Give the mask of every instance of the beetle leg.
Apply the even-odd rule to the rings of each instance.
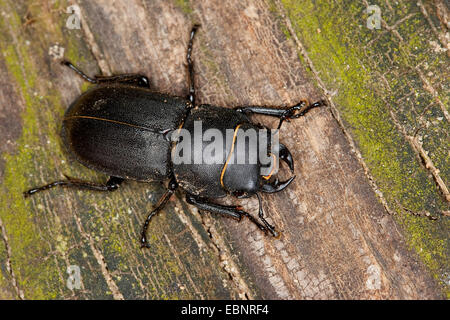
[[[255,218],[247,212],[243,211],[241,206],[228,206],[209,202],[205,199],[189,194],[186,195],[186,201],[190,204],[195,206],[201,210],[204,210],[213,213],[220,214],[225,216],[230,217],[239,221],[241,220],[242,216],[246,217],[257,226],[263,232],[272,231],[262,224]]]
[[[239,107],[235,108],[236,111],[247,114],[259,114],[277,117],[280,121],[278,127],[279,130],[284,120],[289,121],[289,119],[294,119],[304,115],[313,108],[322,106],[326,105],[325,99],[319,101],[309,105],[307,101],[303,101],[287,109],[280,109],[271,107],[255,106],[249,106]]]
[[[229,206],[210,203],[203,199],[187,193],[186,198],[186,202],[197,207],[201,210],[203,210],[223,215],[234,219],[240,221],[242,215],[239,211],[237,206]]]
[[[93,78],[89,77],[82,71],[75,66],[71,62],[64,60],[60,63],[68,67],[74,71],[79,75],[85,80],[93,84],[108,83],[118,83],[127,84],[139,87],[149,88],[150,87],[148,78],[146,76],[138,74],[122,74],[111,76],[106,76],[98,75]]]
[[[161,198],[159,200],[156,206],[153,210],[153,211],[149,213],[145,221],[142,229],[140,242],[141,244],[141,248],[143,247],[150,248],[150,244],[148,243],[146,234],[147,232],[148,226],[153,216],[157,214],[159,211],[163,209],[168,202],[170,198],[175,192],[178,187],[178,185],[174,177],[173,176],[169,183],[168,188]]]
[[[257,193],[256,192],[257,199],[258,197],[259,207],[259,217],[260,219],[264,224],[268,231],[269,230],[273,237],[274,237],[278,238],[280,234],[275,230],[275,227],[268,223],[266,219],[264,217],[261,198],[259,194]]]
[[[289,109],[285,110],[285,113],[280,117],[280,121],[278,127],[279,130],[284,120],[286,120],[298,118],[305,115],[308,111],[314,108],[322,106],[325,106],[326,104],[325,100],[321,100],[312,104],[308,104],[305,100],[296,105],[289,108]]]
[[[188,45],[187,54],[186,56],[188,69],[189,77],[189,93],[188,98],[192,105],[193,106],[195,106],[195,92],[194,71],[194,63],[191,58],[193,46],[193,40],[196,32],[200,25],[194,25],[192,29],[191,28],[190,39]]]
[[[113,191],[117,190],[119,186],[124,180],[124,179],[116,177],[110,177],[106,184],[98,184],[87,181],[80,180],[64,175],[68,180],[63,180],[55,181],[40,187],[28,190],[23,193],[24,197],[28,197],[38,192],[50,189],[51,188],[59,186],[72,187],[85,189],[97,191]]]

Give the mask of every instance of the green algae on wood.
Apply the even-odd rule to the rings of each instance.
[[[441,171],[444,181],[449,181],[449,159],[448,124],[443,117],[442,111],[424,86],[418,73],[423,68],[436,79],[445,79],[446,70],[442,67],[449,62],[445,53],[431,51],[429,39],[436,40],[415,2],[401,1],[389,4],[380,1],[370,2],[379,6],[387,24],[391,26],[404,17],[404,21],[395,26],[401,38],[384,28],[371,30],[366,27],[366,6],[359,1],[342,2],[281,0],[295,31],[325,86],[331,92],[337,92],[332,98],[337,107],[346,127],[351,133],[372,175],[392,210],[399,213],[395,218],[403,227],[410,246],[416,251],[443,287],[444,292],[450,293],[448,282],[450,251],[448,239],[450,227],[449,218],[441,215],[442,210],[447,210],[448,206],[431,176],[418,160],[418,156],[398,128],[399,123],[410,136],[420,127],[420,134],[428,139],[423,144],[435,164]],[[415,212],[426,211],[441,218],[436,221],[430,221],[424,217],[406,216],[403,207]],[[449,96],[444,87],[438,86],[438,95],[444,101],[448,101]],[[430,129],[420,122],[434,122]],[[390,111],[397,115],[395,120],[390,115]]]
[[[33,4],[32,14],[39,21],[22,30],[19,18],[16,25],[2,34],[11,53],[8,70],[20,96],[28,94],[22,135],[15,150],[2,155],[6,160],[8,175],[1,188],[7,195],[2,199],[0,213],[5,219],[6,233],[12,238],[11,245],[17,247],[21,240],[15,231],[22,225],[12,223],[12,214],[7,212],[11,202],[17,202],[20,215],[33,233],[29,235],[44,255],[30,262],[24,258],[28,249],[12,251],[12,262],[21,286],[25,286],[25,297],[89,299],[96,298],[196,299],[245,297],[236,282],[243,280],[250,296],[266,295],[273,286],[260,281],[270,279],[278,290],[282,275],[293,289],[292,293],[300,296],[295,276],[289,267],[307,260],[304,269],[330,263],[335,257],[332,253],[321,257],[308,255],[309,246],[297,241],[259,241],[266,253],[256,258],[246,249],[253,250],[255,243],[251,238],[262,235],[248,228],[246,221],[240,224],[191,213],[190,207],[181,200],[182,195],[177,193],[164,211],[153,221],[149,238],[154,248],[150,251],[139,250],[137,241],[142,221],[164,191],[160,184],[124,183],[119,192],[110,195],[65,189],[53,190],[24,201],[17,195],[9,198],[9,191],[19,194],[25,188],[59,178],[62,173],[92,181],[106,181],[106,177],[83,167],[68,156],[61,147],[57,130],[65,109],[88,86],[48,57],[48,48],[57,42],[66,49],[67,56],[91,76],[98,72],[96,58],[108,63],[111,70],[135,71],[143,65],[151,65],[149,76],[158,84],[166,77],[170,92],[183,92],[184,83],[172,81],[183,77],[178,64],[172,73],[164,69],[157,73],[158,64],[173,66],[170,51],[185,53],[185,41],[181,46],[179,40],[188,37],[190,15],[178,7],[174,10],[172,2],[118,1],[113,9],[107,1],[78,1],[83,8],[84,27],[91,27],[92,38],[85,37],[82,30],[69,30],[64,27],[66,2],[54,2],[48,12],[40,14],[47,2],[0,0],[11,11],[17,11],[17,17],[24,17],[28,5]],[[210,44],[213,35],[218,49],[224,40],[205,28],[196,52],[196,65],[214,88],[221,84],[225,90],[214,90],[219,100],[241,102],[243,97],[225,81],[231,74],[221,73],[224,77],[212,81],[210,76],[224,70],[224,65],[217,62]],[[203,4],[201,17],[214,22],[218,29],[226,32],[230,26],[227,21],[220,22],[219,16],[238,17],[242,8],[237,2],[224,2],[214,8],[214,3],[182,2],[197,12]],[[252,42],[251,32],[259,25],[265,35],[261,44],[264,51],[269,52],[276,48],[270,40],[274,37],[271,21],[278,21],[279,16],[266,15],[264,22],[236,20],[238,28],[249,26],[247,37]],[[339,261],[339,273],[350,269],[355,276],[349,288],[355,290],[364,285],[365,265],[359,260],[349,264]],[[80,266],[83,288],[72,290],[66,286],[67,267],[74,264]],[[389,277],[406,279],[410,289],[424,277],[410,272],[409,255],[403,262],[407,265],[398,273],[387,273]],[[276,214],[295,219],[299,208],[289,208],[288,192],[276,199],[286,199],[287,209],[265,201]],[[390,267],[391,245],[397,248],[397,243],[376,241],[371,253],[389,252],[383,257]],[[141,35],[140,30],[152,30],[156,17],[163,28],[154,30],[166,32],[163,39],[156,40],[147,33]],[[333,133],[330,139],[339,135],[330,115],[324,112],[310,118],[326,120]],[[38,265],[37,270],[51,277],[44,281],[25,267],[25,263]],[[357,205],[376,204],[374,200],[358,193]],[[298,67],[295,51],[288,57],[282,55],[273,61],[280,63],[283,57]],[[362,175],[352,184],[370,192]],[[361,232],[379,234],[376,222]],[[331,273],[331,287],[346,279]],[[292,245],[293,250],[301,249],[293,256],[279,245]],[[34,90],[27,86],[24,72],[29,70]],[[134,25],[134,12],[149,17]],[[340,135],[335,144],[347,151],[345,140]],[[346,287],[341,295],[366,295],[365,291],[348,292]],[[18,187],[9,189],[15,175],[21,176]],[[290,190],[294,198],[302,195],[299,185]],[[232,62],[241,52],[234,50],[225,63]],[[353,245],[352,236],[342,239],[347,248]],[[316,134],[326,134],[323,127],[309,128]],[[278,71],[274,72],[276,83],[286,79]],[[280,29],[276,39],[287,36],[287,29]],[[264,94],[267,88],[255,85],[258,94]],[[249,67],[256,61],[264,63],[261,57],[246,62]],[[297,224],[285,224],[297,234]],[[0,285],[9,284],[8,277],[1,277]],[[416,286],[411,295],[425,292]],[[147,54],[154,56],[157,51],[160,59],[148,59]],[[30,58],[23,63],[17,52]],[[253,279],[259,279],[254,290],[251,284]],[[258,3],[258,10],[264,11],[264,3]],[[173,41],[160,46],[168,36]],[[48,271],[39,266],[41,262],[49,266]],[[267,260],[276,261],[267,269]],[[142,49],[147,55],[135,56]],[[401,287],[394,295],[404,294]],[[239,39],[233,34],[228,34],[231,39]],[[203,64],[202,54],[208,58]],[[90,50],[96,44],[99,50]],[[288,263],[285,257],[294,258]],[[239,260],[230,268],[234,259]],[[293,128],[301,129],[292,122]],[[347,212],[340,211],[345,218]],[[114,25],[105,22],[115,21]]]
[[[153,247],[153,252],[141,251],[137,241],[141,223],[156,201],[163,188],[155,184],[126,183],[115,196],[65,189],[53,190],[25,200],[21,193],[28,188],[61,178],[63,174],[93,181],[101,181],[107,178],[85,168],[70,158],[62,147],[59,135],[60,122],[70,100],[66,96],[74,97],[90,86],[80,81],[79,87],[68,88],[63,78],[67,74],[79,80],[70,70],[59,71],[57,62],[50,57],[47,49],[55,44],[65,49],[64,56],[83,68],[87,65],[92,68],[88,73],[98,73],[98,68],[88,45],[84,41],[81,30],[68,30],[65,26],[67,1],[55,3],[49,8],[32,1],[16,2],[1,0],[0,7],[8,13],[0,23],[0,44],[11,81],[25,102],[25,110],[22,114],[22,131],[14,152],[1,154],[5,161],[5,172],[1,183],[0,213],[11,249],[11,264],[25,299],[99,298],[104,299],[113,298],[182,299],[214,297],[228,299],[235,296],[234,288],[226,285],[228,275],[223,270],[215,253],[207,247],[196,251],[197,245],[170,205],[155,220],[149,237]],[[80,266],[82,280],[80,289],[71,289],[65,284],[68,278],[67,267],[72,265]],[[1,289],[10,288],[11,280],[2,266],[0,279]],[[36,21],[24,29],[22,18],[28,10]],[[196,225],[196,218],[189,215],[192,224]],[[203,237],[207,237],[204,230],[199,230]],[[101,38],[97,33],[93,38]],[[4,247],[0,253],[4,256]]]

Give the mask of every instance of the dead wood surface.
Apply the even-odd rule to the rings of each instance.
[[[306,98],[313,102],[325,97],[307,63],[301,56],[295,38],[286,34],[286,18],[280,10],[281,2],[261,1],[108,1],[77,1],[82,13],[81,29],[68,30],[66,8],[73,2],[21,1],[1,0],[0,5],[1,15],[0,98],[1,170],[2,192],[0,220],[3,241],[0,245],[0,298],[117,299],[255,299],[430,299],[443,297],[442,290],[418,255],[407,243],[405,234],[378,198],[355,149],[329,107],[313,110],[306,116],[284,124],[280,134],[281,141],[291,150],[295,161],[297,178],[290,188],[279,194],[263,196],[264,209],[270,220],[283,231],[280,240],[265,237],[245,219],[241,223],[199,212],[185,203],[183,193],[179,191],[166,208],[152,222],[149,232],[152,250],[141,250],[137,243],[142,221],[165,190],[159,183],[148,184],[127,182],[116,192],[108,194],[59,189],[39,194],[25,201],[20,193],[27,188],[61,178],[63,174],[94,181],[105,181],[106,177],[82,167],[64,153],[58,133],[64,110],[87,86],[69,70],[59,65],[57,60],[63,55],[91,75],[138,72],[148,75],[152,87],[160,91],[185,96],[187,91],[185,56],[189,32],[193,23],[201,23],[194,45],[197,102],[229,107],[244,105],[288,106]],[[82,280],[80,289],[67,287],[67,267],[80,266]],[[246,209],[256,214],[257,201],[240,201]],[[266,117],[254,117],[257,121],[276,126],[276,121]]]

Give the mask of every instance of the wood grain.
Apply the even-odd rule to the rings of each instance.
[[[198,102],[230,107],[245,105],[287,106],[306,98],[313,102],[325,96],[305,61],[300,57],[295,39],[287,35],[280,10],[269,1],[132,1],[77,1],[82,13],[81,29],[70,30],[65,25],[69,15],[65,9],[73,2],[21,1],[1,0],[0,75],[0,103],[0,132],[3,141],[1,167],[0,231],[5,245],[0,244],[0,297],[10,298],[105,299],[433,299],[443,297],[441,288],[415,252],[407,244],[404,232],[380,202],[344,130],[329,108],[314,110],[304,117],[283,125],[280,136],[294,156],[297,178],[289,189],[276,195],[264,195],[263,202],[268,219],[283,231],[279,241],[264,236],[247,221],[237,222],[198,211],[185,203],[183,193],[179,191],[166,208],[152,222],[150,229],[151,250],[141,250],[137,242],[142,221],[165,190],[159,183],[148,184],[127,182],[117,192],[106,194],[57,189],[24,200],[20,193],[27,188],[60,178],[63,174],[94,181],[105,181],[106,178],[79,165],[64,152],[58,133],[64,110],[87,86],[69,70],[58,64],[59,56],[49,48],[64,48],[64,56],[90,75],[137,72],[148,75],[152,87],[160,91],[184,96],[188,93],[185,55],[190,28],[195,23],[201,23],[193,51]],[[82,280],[80,289],[67,288],[67,266],[80,266]],[[252,200],[238,202],[253,213],[257,211],[257,200]],[[265,117],[255,117],[256,121],[276,127],[276,120]]]

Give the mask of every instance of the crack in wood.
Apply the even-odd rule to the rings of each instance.
[[[87,290],[71,293],[74,298],[109,297],[112,291],[115,298],[187,297],[214,298],[219,297],[249,299],[256,297],[287,298],[419,297],[428,287],[415,271],[421,270],[404,250],[401,238],[392,219],[385,214],[389,209],[374,181],[357,147],[344,123],[345,115],[338,113],[338,101],[324,84],[325,78],[316,71],[291,28],[285,28],[286,19],[280,23],[278,11],[267,8],[267,2],[239,1],[223,3],[210,1],[196,2],[193,11],[201,17],[203,26],[198,48],[199,87],[199,101],[228,105],[251,101],[289,101],[297,98],[296,91],[311,97],[320,94],[312,83],[317,81],[330,100],[330,109],[316,114],[305,122],[284,128],[286,141],[294,146],[304,137],[310,148],[301,147],[294,151],[302,178],[298,178],[292,188],[274,198],[267,196],[263,203],[278,226],[286,231],[282,242],[257,240],[262,234],[246,225],[222,227],[221,221],[187,208],[182,199],[166,212],[172,214],[154,236],[156,251],[142,252],[135,247],[141,214],[131,213],[131,208],[145,208],[147,197],[138,197],[135,189],[114,195],[114,201],[91,197],[75,198],[66,193],[69,203],[60,216],[71,235],[61,250],[56,236],[63,235],[54,219],[39,220],[38,238],[42,238],[54,257],[51,273],[56,267],[60,277],[51,282],[45,279],[35,287],[23,283],[24,289],[31,294],[33,289],[59,288],[51,293],[60,297],[68,296],[62,281],[66,258],[75,259],[91,275],[84,278]],[[126,2],[117,1],[113,7],[106,0],[94,4],[79,0],[83,7],[83,23],[76,40],[63,34],[65,46],[75,61],[98,66],[105,75],[112,70],[136,70],[151,75],[156,88],[174,93],[186,92],[181,60],[184,56],[189,19],[178,13],[173,3],[137,0]],[[56,213],[60,205],[53,195],[45,195],[42,207]],[[99,212],[99,219],[85,221],[82,215],[73,215],[72,204],[86,212]],[[76,90],[66,92],[63,84],[57,87],[68,104],[79,90],[78,81]],[[43,175],[47,166],[34,161],[34,172]],[[13,262],[22,278],[28,275],[22,271],[19,258]],[[37,134],[42,141],[49,130],[43,125]],[[303,76],[304,67],[309,65],[314,75]],[[116,220],[111,210],[119,215],[127,211],[130,215]],[[45,73],[39,79],[41,84],[49,82]],[[81,41],[82,51],[70,52]],[[119,234],[114,233],[118,221],[122,223]],[[49,63],[49,71],[61,72]],[[40,30],[36,23],[28,29]],[[37,211],[37,204],[33,202],[31,210]],[[172,219],[174,211],[180,218]],[[188,276],[183,275],[187,270],[192,271]],[[30,57],[37,52],[30,50]]]
[[[333,100],[333,93],[326,88],[325,84],[319,75],[319,73],[316,69],[305,48],[298,38],[290,20],[287,18],[285,9],[280,1],[281,0],[274,0],[278,10],[286,23],[286,26],[296,45],[300,53],[305,60],[306,64],[313,74],[319,86],[327,97],[328,104],[331,114],[336,121],[343,133],[352,151],[355,155],[358,161],[364,170],[364,174],[368,180],[371,187],[386,211],[391,215],[395,214],[390,208],[383,194],[377,185],[374,178],[371,174],[369,168],[365,162],[360,151],[358,149],[353,138],[346,128],[342,120],[339,112]]]
[[[390,115],[395,125],[409,143],[416,154],[420,160],[420,162],[424,165],[425,169],[431,173],[437,186],[442,193],[447,202],[450,202],[450,195],[449,191],[447,187],[442,179],[439,174],[440,171],[435,166],[427,154],[426,150],[423,149],[421,145],[418,141],[416,137],[408,135],[405,128],[401,125],[391,108],[390,109]]]
[[[7,270],[11,277],[12,286],[13,286],[19,299],[23,300],[25,299],[24,294],[24,293],[19,287],[16,276],[13,269],[11,261],[11,254],[12,256],[11,248],[8,242],[8,239],[5,226],[4,225],[1,218],[0,219],[0,229],[2,237],[6,251],[6,266]]]
[[[202,300],[206,299],[205,298],[205,297],[198,288],[189,273],[190,272],[185,272],[186,276],[186,277],[190,283],[196,294],[199,295]],[[175,258],[179,264],[180,265],[182,265],[182,263],[180,259],[179,258],[179,254],[172,244],[169,238],[166,234],[163,235],[169,247],[172,251]]]
[[[193,211],[197,211],[200,217],[202,224],[211,240],[211,243],[216,252],[219,259],[219,263],[224,271],[228,276],[230,281],[237,292],[240,299],[250,300],[254,299],[250,289],[247,284],[245,280],[240,273],[238,268],[226,246],[223,238],[216,229],[213,222],[211,221],[211,217],[206,217],[206,215],[199,212],[199,210],[193,207]]]
[[[81,23],[81,27],[85,35],[86,42],[101,71],[102,75],[111,75],[111,69],[107,61],[103,58],[104,56],[102,53],[100,48],[95,40],[93,33],[92,33],[88,24],[84,17],[82,9],[81,9],[81,18],[80,16]]]
[[[301,43],[296,34],[289,19],[287,19],[284,8],[279,0],[274,0],[278,8],[286,22],[287,28],[295,41],[299,50],[313,73],[319,85],[324,92],[328,99],[331,112],[341,128],[358,160],[364,169],[364,172],[370,183],[375,193],[385,208],[388,213],[393,214],[393,212],[389,207],[382,193],[379,189],[364,160],[361,154],[357,148],[353,139],[343,123],[331,96],[324,83],[320,78],[318,73],[308,55],[304,47]],[[437,169],[420,144],[414,139],[406,134],[405,130],[397,120],[393,118],[393,120],[404,136],[411,146],[418,157],[424,161],[426,170],[431,173],[438,187],[448,203],[450,200],[450,195],[448,189],[439,174],[439,169]],[[418,74],[424,85],[424,88],[432,94],[438,102],[447,120],[449,116],[445,107],[438,97],[436,90],[431,85],[420,72]],[[405,18],[400,20],[392,26],[388,25],[385,20],[381,19],[382,24],[386,29],[395,34],[398,39],[403,43],[403,39],[395,29],[398,24],[406,19]],[[367,6],[370,4],[366,1],[363,1]],[[393,114],[391,111],[391,118]],[[412,16],[411,14],[406,17]]]
[[[433,32],[447,51],[447,56],[450,56],[449,39],[445,32],[440,33],[437,29],[432,20],[422,1],[423,0],[418,0],[417,4],[420,9],[422,13],[425,17]],[[443,26],[443,28],[448,29],[448,10],[445,3],[439,0],[435,1],[436,10],[436,14]]]
[[[87,240],[90,248],[94,255],[98,264],[100,265],[101,271],[110,290],[115,300],[125,300],[117,285],[113,279],[111,274],[109,270],[103,255],[100,250],[96,248],[94,241],[90,234],[87,233],[83,230],[81,221],[77,214],[74,211],[74,217],[76,224],[81,236]]]
[[[444,104],[439,97],[437,91],[426,78],[424,74],[416,67],[415,69],[421,80],[423,84],[424,89],[430,93],[435,99],[439,105],[447,121],[450,122],[449,114]],[[404,43],[404,39],[401,36],[396,29],[397,26],[411,17],[415,14],[410,14],[397,21],[393,26],[389,26],[385,20],[381,18],[381,22],[384,28],[390,32],[391,32],[398,38],[401,43]],[[417,4],[421,10],[421,11],[426,18],[429,19],[429,17],[420,0]],[[367,1],[364,2],[368,5]]]
[[[440,107],[448,123],[449,121],[450,123],[450,116],[448,111],[441,99],[440,99],[436,90],[430,83],[426,78],[424,74],[418,69],[417,70],[418,74],[424,85],[423,84],[424,89],[430,93],[435,99]]]
[[[440,170],[436,168],[431,159],[427,154],[427,152],[418,142],[416,138],[408,135],[405,128],[400,123],[391,109],[390,115],[394,123],[399,130],[411,146],[413,150],[424,165],[426,170],[431,173],[436,184],[447,202],[450,202],[450,196],[449,191],[443,180],[439,174]],[[424,89],[430,93],[434,97],[441,109],[447,121],[450,121],[448,112],[444,104],[439,97],[437,91],[426,78],[424,74],[416,67],[415,70],[423,84]],[[409,18],[414,14],[410,14],[396,22],[393,26],[389,26],[386,21],[382,18],[381,19],[382,26],[397,37],[402,44],[404,44],[404,40],[395,28],[400,24]],[[429,22],[429,16],[424,7],[422,2],[418,1],[417,5],[418,5],[422,13]],[[368,6],[368,1],[364,0],[364,3]]]

